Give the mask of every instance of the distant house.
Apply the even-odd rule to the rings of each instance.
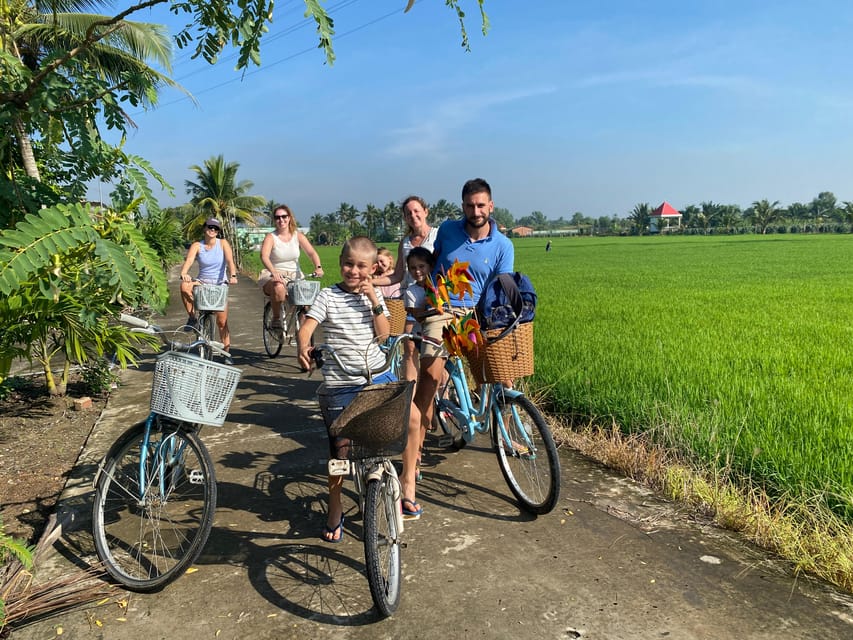
[[[668,203],[665,201],[651,213],[649,217],[650,232],[654,233],[658,232],[665,233],[673,229],[680,229],[681,226],[682,214]]]
[[[514,227],[511,231],[513,237],[528,237],[532,235],[534,230],[530,227],[524,226]]]

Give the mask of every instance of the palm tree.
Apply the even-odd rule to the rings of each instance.
[[[731,233],[741,219],[742,213],[740,207],[737,205],[721,205],[719,208],[719,217],[720,225],[725,229],[727,233]]]
[[[256,195],[247,195],[254,185],[250,180],[236,181],[236,176],[239,166],[237,162],[226,163],[222,155],[205,160],[203,168],[195,164],[189,168],[197,174],[197,181],[185,181],[187,192],[191,197],[191,203],[195,208],[195,215],[185,222],[185,235],[189,239],[198,237],[207,218],[212,217],[219,219],[223,226],[223,232],[233,245],[235,262],[240,266],[239,244],[236,240],[237,221],[249,226],[256,227],[255,217],[267,203],[264,197]]]
[[[133,124],[126,112],[119,107],[118,94],[130,96],[129,103],[135,107],[154,104],[159,86],[177,86],[175,82],[150,66],[149,62],[170,71],[172,50],[165,26],[127,21],[120,18],[89,13],[92,8],[110,4],[105,0],[12,0],[0,4],[0,39],[4,53],[17,59],[31,74],[22,88],[2,96],[0,106],[10,111],[11,130],[7,132],[17,143],[26,175],[37,181],[42,180],[30,137],[35,132],[46,138],[48,130],[64,132],[68,145],[79,136],[80,126],[70,127],[61,125],[69,119],[87,122],[91,130],[95,130],[96,103],[112,113],[107,119],[109,127]],[[38,93],[49,93],[40,102],[49,107],[36,110],[18,106],[28,104]],[[113,99],[105,101],[107,94],[112,94]],[[31,119],[36,112],[38,121]]]
[[[640,203],[635,206],[628,218],[631,222],[638,235],[643,235],[649,230],[651,209],[649,203]]]
[[[337,218],[341,225],[347,228],[350,236],[353,236],[357,235],[356,230],[358,223],[358,217],[359,213],[356,207],[345,202],[342,202],[336,213]]]
[[[379,234],[378,233],[382,215],[380,210],[376,206],[371,203],[368,203],[362,215],[362,219],[366,228],[368,236],[374,240],[378,239]],[[382,241],[385,241],[384,233],[382,239]]]
[[[771,224],[779,219],[783,211],[778,208],[779,202],[778,200],[771,203],[766,199],[762,200],[753,202],[751,218],[754,225],[760,230],[761,234],[766,234],[767,229]]]

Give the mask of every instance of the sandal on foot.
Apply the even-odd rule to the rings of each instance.
[[[335,544],[339,543],[343,540],[344,532],[343,528],[344,522],[344,516],[342,515],[340,521],[336,527],[330,528],[328,525],[324,526],[321,536],[321,539],[326,542]]]
[[[403,498],[401,501],[401,508],[404,519],[409,520],[415,520],[420,518],[423,512],[423,508],[414,500]]]

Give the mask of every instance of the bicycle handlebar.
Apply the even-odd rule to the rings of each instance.
[[[144,333],[150,335],[157,335],[163,344],[172,350],[179,351],[189,351],[204,345],[209,346],[218,355],[229,356],[230,354],[224,350],[224,344],[220,342],[205,339],[200,336],[195,340],[189,343],[185,343],[167,337],[168,332],[164,330],[159,326],[148,322],[145,320],[122,312],[119,317],[120,321],[131,326],[131,332]]]
[[[367,367],[360,369],[354,369],[344,364],[334,348],[327,344],[316,345],[310,350],[310,354],[317,368],[321,368],[324,364],[323,353],[328,353],[336,363],[347,375],[366,377],[369,381],[372,377],[383,373],[389,369],[395,354],[396,347],[402,340],[407,339],[414,341],[416,344],[424,340],[423,336],[409,333],[405,333],[390,337],[391,343],[387,346],[385,363],[382,366],[372,370]]]

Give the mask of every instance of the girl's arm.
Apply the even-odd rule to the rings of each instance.
[[[398,247],[397,258],[394,271],[391,275],[375,277],[372,280],[373,284],[380,286],[389,286],[400,282],[404,279],[406,268],[405,258],[403,254],[403,241],[401,240]]]
[[[307,254],[314,267],[314,273],[319,276],[323,276],[323,268],[321,264],[321,261],[317,252],[306,236],[302,232],[297,232],[298,239],[300,248]]]
[[[180,271],[180,276],[182,280],[188,282],[192,280],[188,273],[198,253],[200,246],[200,242],[192,242]]]
[[[237,281],[237,268],[233,258],[233,252],[230,244],[226,239],[222,239],[223,252],[227,267],[229,271],[230,275],[229,281]]]

